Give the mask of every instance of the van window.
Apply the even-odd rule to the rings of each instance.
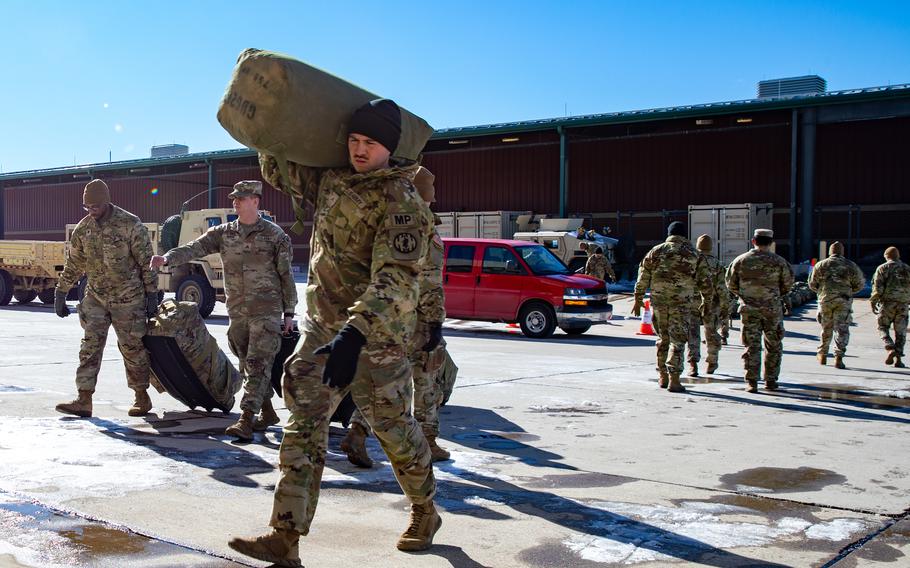
[[[449,272],[472,272],[472,268],[475,251],[475,247],[466,245],[453,245],[449,247],[446,260],[446,270]]]
[[[485,249],[482,266],[482,272],[488,274],[524,274],[524,270],[520,264],[516,256],[507,248],[490,246]]]

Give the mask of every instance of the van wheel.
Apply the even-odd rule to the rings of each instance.
[[[38,297],[40,301],[44,304],[53,304],[55,300],[55,294],[56,290],[53,288],[48,288],[38,293]]]
[[[542,302],[531,302],[523,307],[519,314],[519,324],[524,335],[533,338],[548,338],[554,333],[556,326],[556,317],[555,312],[551,306]]]
[[[589,330],[591,326],[590,324],[581,325],[570,327],[559,327],[562,331],[569,335],[579,335],[583,334]]]
[[[19,291],[14,291],[13,295],[19,304],[26,304],[30,303],[37,297],[38,293],[34,290],[17,290]]]
[[[10,274],[4,270],[0,270],[0,306],[5,306],[9,304],[14,294],[13,285],[13,280]]]
[[[215,291],[203,276],[196,274],[190,274],[179,285],[175,295],[176,301],[184,301],[196,303],[200,314],[203,318],[207,318],[212,312],[216,303]]]

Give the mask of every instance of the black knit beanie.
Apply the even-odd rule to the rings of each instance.
[[[401,113],[397,104],[389,99],[376,99],[365,104],[356,110],[349,121],[348,134],[354,133],[369,137],[381,144],[392,153],[396,150],[401,136]]]
[[[676,236],[687,237],[687,232],[686,226],[683,222],[676,221],[669,224],[667,231],[667,236]]]

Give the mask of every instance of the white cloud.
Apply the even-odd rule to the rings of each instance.
[[[114,125],[114,130],[115,132],[120,133],[122,132],[124,128],[122,124],[117,123],[117,124]]]

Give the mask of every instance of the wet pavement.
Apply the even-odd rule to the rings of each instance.
[[[529,341],[507,325],[448,321],[445,335],[460,370],[457,388],[441,414],[441,444],[452,451],[452,460],[437,464],[438,494],[444,524],[431,551],[415,554],[398,553],[393,544],[407,520],[407,506],[380,446],[371,437],[367,449],[378,465],[369,471],[353,467],[337,448],[345,430],[332,425],[319,509],[310,535],[302,541],[301,552],[306,566],[482,567],[727,566],[910,566],[910,435],[910,371],[887,368],[867,302],[857,301],[846,371],[817,365],[814,356],[818,330],[809,310],[788,321],[781,391],[747,394],[743,384],[736,323],[715,375],[682,379],[690,392],[674,395],[656,387],[653,337],[636,335],[639,321],[623,317],[632,306],[626,297],[612,296],[617,320],[583,335]],[[51,411],[55,403],[71,398],[80,331],[77,321],[56,319],[50,307],[14,305],[0,310],[0,567],[166,566],[215,567],[265,565],[239,556],[225,545],[230,536],[263,533],[270,513],[281,431],[274,427],[248,444],[235,443],[222,432],[238,415],[188,410],[166,395],[153,393],[154,413],[138,420],[125,414],[132,400],[113,338],[109,338],[91,420],[64,417]],[[224,307],[219,305],[209,329],[226,347]]]

